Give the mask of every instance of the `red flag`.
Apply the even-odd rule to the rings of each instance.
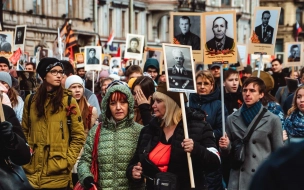
[[[121,54],[120,50],[120,47],[118,47],[117,53],[115,57],[120,57],[120,52]]]
[[[22,53],[21,49],[19,48],[18,48],[9,59],[15,66],[16,64],[20,58],[20,57]]]

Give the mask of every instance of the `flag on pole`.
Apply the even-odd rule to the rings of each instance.
[[[19,48],[18,48],[9,59],[9,61],[13,63],[15,65],[18,61],[19,60],[22,53],[21,49]]]
[[[296,36],[299,36],[299,33],[303,32],[302,31],[302,29],[297,20],[296,27]]]
[[[66,38],[66,43],[65,56],[68,57],[72,56],[72,59],[74,59],[73,56],[73,51],[71,51],[72,47],[77,45],[77,40],[72,29],[71,28]]]
[[[108,38],[107,44],[105,45],[111,45],[113,41],[115,35],[114,34],[114,30],[112,30]]]

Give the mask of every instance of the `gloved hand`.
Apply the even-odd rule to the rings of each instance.
[[[83,182],[86,189],[89,189],[93,186],[94,182],[94,178],[90,176],[88,177],[86,177]]]
[[[6,121],[2,122],[0,124],[0,135],[1,139],[5,140],[3,141],[5,142],[9,142],[14,138],[13,127],[11,123]]]

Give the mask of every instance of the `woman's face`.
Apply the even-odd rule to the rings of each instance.
[[[163,118],[166,112],[166,107],[164,101],[160,99],[155,99],[155,100],[152,106],[154,113],[155,117],[162,118]]]
[[[104,81],[104,82],[101,87],[102,91],[102,95],[105,95],[107,86],[112,82],[111,80],[108,80]]]
[[[83,96],[84,90],[84,89],[82,85],[78,83],[76,83],[72,84],[69,88],[69,90],[73,91],[72,92],[72,96],[77,100],[81,100],[79,99]]]
[[[10,89],[9,85],[5,82],[4,81],[0,81],[6,88],[8,91]]]
[[[213,85],[207,78],[203,77],[198,77],[196,81],[197,91],[198,94],[201,95],[206,95],[211,93],[213,89]]]
[[[61,81],[63,77],[63,71],[62,67],[58,66],[53,67],[48,73],[47,73],[45,77],[45,81],[51,86],[53,87],[57,87],[61,85]]]
[[[296,101],[298,109],[303,113],[304,113],[304,89],[300,89],[298,92],[298,93],[296,97]]]
[[[113,117],[115,121],[119,121],[124,119],[127,116],[128,112],[128,104],[127,100],[119,99],[121,100],[110,100],[110,105],[109,105],[112,117]]]

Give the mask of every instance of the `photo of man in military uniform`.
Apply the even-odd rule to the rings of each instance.
[[[184,67],[185,59],[183,51],[179,48],[174,48],[172,51],[173,59],[175,64],[171,67],[168,67],[168,72],[169,86],[170,88],[187,89],[194,89],[193,75],[191,70],[188,70]],[[188,63],[191,64],[191,63],[192,62]]]

